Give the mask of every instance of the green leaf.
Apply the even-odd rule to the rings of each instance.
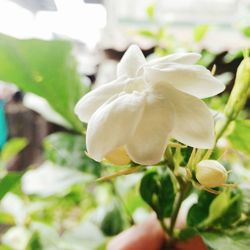
[[[243,233],[245,232],[243,232],[236,234],[229,234],[231,235],[224,234],[220,232],[217,233],[207,232],[205,233],[201,233],[201,235],[204,241],[208,246],[214,250],[219,250],[223,249],[232,250],[248,250],[249,248],[250,243],[249,232]]]
[[[82,125],[75,115],[73,110],[76,103],[84,93],[83,85],[80,80],[80,77],[77,71],[77,66],[72,54],[72,47],[69,42],[61,40],[48,41],[36,39],[21,40],[0,34],[0,80],[16,84],[22,91],[31,92],[44,98],[48,101],[52,108],[68,121],[75,130],[82,131]]]
[[[231,194],[228,206],[227,207],[223,213],[222,216],[218,216],[218,217],[213,223],[213,225],[220,225],[221,227],[226,229],[229,228],[237,221],[241,218],[244,212],[243,209],[243,196],[241,190],[237,189],[233,190],[231,190]],[[222,210],[221,208],[218,210]]]
[[[240,218],[242,211],[242,195],[240,190],[226,190],[218,195],[216,195],[206,192],[200,193],[199,197],[198,202],[191,207],[188,213],[187,219],[187,223],[190,227],[207,228],[210,226],[217,226],[227,229],[235,222]]]
[[[209,207],[209,214],[205,221],[201,224],[204,225],[209,225],[222,216],[226,211],[230,205],[230,192],[225,191],[227,192],[223,192],[216,197],[211,203]]]
[[[165,173],[161,173],[161,174],[154,170],[149,170],[151,171],[146,172],[144,176],[141,181],[140,188],[140,193],[142,197],[152,208],[160,219],[171,216],[174,203],[175,199],[175,188],[174,183],[172,179],[170,171],[168,169]]]
[[[243,152],[249,156],[250,156],[250,132],[249,134],[250,128],[250,120],[239,120],[234,122],[234,127],[231,133],[228,137],[229,140],[233,147],[234,148],[238,150]]]
[[[200,42],[205,36],[209,29],[209,25],[203,24],[205,25],[200,25],[195,27],[193,30],[193,35],[195,42]]]
[[[63,132],[59,132],[50,135],[44,139],[45,158],[53,162],[57,165],[71,168],[76,169],[99,176],[101,171],[101,165],[88,157],[85,152],[86,150],[86,146],[84,137],[79,135],[71,134]]]
[[[101,229],[104,234],[108,236],[113,236],[119,233],[123,230],[124,224],[124,222],[120,208],[116,205],[113,205],[106,214],[103,219],[101,223]]]
[[[209,207],[211,203],[216,196],[213,194],[203,191],[204,192],[200,192],[198,200],[198,202],[191,207],[188,213],[187,218],[187,222],[188,226],[193,227],[197,226],[203,221],[206,219],[209,213]]]
[[[22,176],[22,173],[16,172],[11,172],[7,174],[0,180],[0,200],[19,182]]]
[[[10,139],[5,145],[2,150],[0,159],[4,162],[8,162],[10,160],[15,156],[23,149],[27,146],[28,143],[26,138],[12,138],[14,139]]]

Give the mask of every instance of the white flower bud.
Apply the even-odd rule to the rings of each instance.
[[[207,188],[212,188],[224,185],[227,179],[228,175],[228,174],[224,166],[217,161],[213,160],[204,160],[200,162],[199,162],[196,167],[196,178],[201,185]]]
[[[124,147],[121,147],[114,150],[107,155],[105,157],[106,160],[111,163],[115,165],[126,165],[130,163],[131,161]]]

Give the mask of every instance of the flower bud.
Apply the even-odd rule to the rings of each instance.
[[[207,188],[212,188],[216,187],[221,186],[226,182],[228,174],[226,170],[223,165],[221,165],[218,161],[212,160],[203,160],[198,163],[196,167],[196,178],[201,185]]]
[[[105,156],[105,160],[106,160],[111,163],[115,165],[126,165],[130,163],[131,161],[124,147],[119,147],[111,152],[107,155]]]
[[[225,108],[225,112],[226,116],[233,120],[237,117],[239,113],[244,107],[248,97],[250,89],[250,58],[246,55],[245,55],[243,60],[240,64],[237,70],[235,83],[229,99],[227,104]]]

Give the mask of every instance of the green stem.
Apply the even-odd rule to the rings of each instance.
[[[169,235],[169,230],[164,221],[164,219],[159,219],[159,221],[163,230],[165,230],[163,231]]]
[[[230,124],[230,123],[234,120],[229,117],[225,117],[227,118],[222,122],[224,123],[220,124],[216,132],[215,146],[216,144],[221,137],[223,136],[226,130]]]
[[[183,182],[183,180],[179,179],[180,188],[180,192],[179,192],[177,197],[176,200],[173,211],[171,218],[170,223],[169,231],[168,231],[170,238],[174,238],[174,230],[181,205],[183,201],[186,197],[186,196],[189,191],[191,187],[191,183],[189,182]]]
[[[165,152],[165,157],[167,164],[171,170],[174,170],[175,168],[175,163],[173,158],[172,151],[170,147],[167,147],[167,148]]]
[[[129,222],[131,226],[135,224],[134,220],[131,214],[130,213],[130,212],[125,203],[119,192],[117,191],[115,186],[113,182],[111,180],[110,182],[113,193],[121,203],[127,215]]]

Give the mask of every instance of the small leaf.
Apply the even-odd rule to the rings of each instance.
[[[1,161],[6,162],[7,162],[13,158],[15,156],[23,149],[27,146],[28,143],[26,138],[12,138],[14,139],[10,139],[4,147],[1,153]]]
[[[104,234],[108,236],[113,236],[119,233],[123,230],[124,222],[121,212],[120,208],[116,205],[113,205],[111,209],[107,212],[103,219],[101,223],[101,229]]]
[[[200,25],[195,27],[193,30],[193,35],[195,42],[200,42],[205,36],[209,29],[209,25],[203,24],[205,25]]]
[[[6,193],[10,191],[20,180],[22,176],[22,173],[16,172],[11,172],[7,174],[0,180],[0,200],[4,197]]]
[[[209,207],[209,214],[205,221],[201,224],[204,225],[209,225],[222,216],[226,211],[230,205],[230,193],[228,192],[223,192],[217,196],[212,202]]]
[[[209,213],[209,207],[211,203],[216,196],[213,194],[203,191],[204,192],[200,192],[198,200],[198,202],[191,207],[188,213],[187,218],[187,222],[188,226],[193,227],[197,226],[203,221],[206,219]]]
[[[237,120],[239,121],[235,121],[233,130],[232,131],[228,138],[233,147],[234,148],[238,150],[243,152],[249,156],[250,156],[250,132],[249,134],[250,128],[250,120]]]
[[[233,223],[234,223],[239,220],[244,212],[243,209],[243,197],[242,192],[238,189],[231,191],[231,195],[230,200],[228,206],[225,210],[222,216],[219,217],[212,223],[218,225],[226,229],[233,225]],[[244,200],[247,199],[248,195],[249,196],[247,193],[247,197],[244,197]]]
[[[170,217],[172,213],[173,206],[175,199],[175,187],[169,170],[167,170],[166,173],[160,174],[156,171],[148,171],[144,176],[141,181],[140,189],[140,193],[142,197],[151,207],[156,213],[159,219],[160,218],[161,219],[166,217]]]

